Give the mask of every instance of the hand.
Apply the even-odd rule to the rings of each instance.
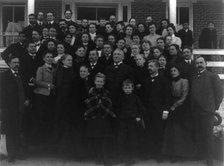
[[[138,122],[142,119],[140,117],[136,117],[136,121]]]
[[[174,109],[176,108],[172,106],[170,109],[172,111],[176,110]]]
[[[27,108],[30,104],[30,100],[26,99],[28,100],[25,100],[24,104]]]
[[[141,84],[137,84],[136,87],[137,89],[141,88]]]
[[[165,120],[169,117],[168,116],[169,112],[165,110],[164,110],[162,115],[162,119]]]

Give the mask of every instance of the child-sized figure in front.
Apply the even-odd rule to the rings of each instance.
[[[134,83],[130,80],[125,80],[123,83],[123,94],[119,100],[118,109],[119,128],[118,129],[118,140],[120,151],[120,156],[123,158],[126,165],[130,165],[135,163],[135,158],[138,153],[139,155],[139,135],[144,124],[142,117],[142,115],[144,111],[144,107],[142,103],[137,95],[133,94],[134,87]]]
[[[84,116],[87,121],[86,132],[86,136],[92,139],[92,144],[96,157],[96,162],[99,163],[103,162],[103,163],[107,164],[109,151],[108,150],[108,144],[113,135],[111,123],[111,119],[116,117],[114,113],[111,111],[112,105],[111,99],[109,97],[109,92],[103,87],[105,82],[105,75],[101,73],[97,73],[95,77],[95,82],[94,80],[95,87],[91,88],[89,92],[89,97],[86,99],[87,109],[85,112]]]

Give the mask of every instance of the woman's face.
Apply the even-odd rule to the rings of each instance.
[[[174,33],[174,32],[173,28],[169,27],[167,29],[169,35],[173,35]]]
[[[72,67],[72,56],[68,55],[62,62],[64,66],[71,67]]]
[[[76,51],[76,55],[79,57],[84,57],[85,55],[85,49],[82,47],[78,48],[78,50]]]
[[[82,37],[82,42],[85,43],[89,42],[89,36],[87,34],[83,34]]]
[[[139,24],[138,27],[138,31],[140,32],[144,32],[145,30],[145,28],[143,24]]]
[[[156,48],[156,49],[153,50],[153,54],[154,58],[158,59],[158,58],[161,54],[160,50]]]
[[[142,45],[142,49],[143,51],[147,51],[150,50],[150,45],[149,44],[144,42]]]
[[[132,18],[129,23],[130,23],[130,26],[131,24],[134,28],[136,25],[136,19]]]
[[[79,74],[81,78],[85,79],[89,76],[89,72],[87,68],[83,66],[81,67],[80,68]]]
[[[165,67],[167,63],[166,58],[162,56],[162,57],[159,58],[158,61],[160,67]]]
[[[172,37],[171,36],[167,36],[165,41],[166,43],[166,45],[171,45],[172,43]]]
[[[69,31],[71,34],[75,34],[76,32],[76,27],[72,25],[69,26]]]
[[[178,77],[180,74],[178,70],[176,69],[178,68],[172,67],[171,70],[171,76],[174,78]]]
[[[65,49],[63,45],[62,44],[58,44],[57,47],[57,53],[60,54],[64,54]]]
[[[166,28],[168,25],[167,21],[165,20],[164,19],[161,23],[161,26],[164,28]]]

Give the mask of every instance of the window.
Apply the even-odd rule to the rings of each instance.
[[[2,24],[1,32],[0,44],[1,48],[2,46],[5,47],[16,41],[16,37],[18,36],[18,32],[21,32],[24,26],[25,18],[25,5],[3,5],[2,8],[2,18],[1,16],[2,21],[1,26]]]
[[[92,20],[99,20],[100,17],[104,17],[104,18],[108,19],[110,15],[115,15],[116,17],[116,8],[114,7],[95,7],[89,6],[91,7],[86,6],[88,7],[77,7],[77,20],[81,20],[85,18],[85,19]]]
[[[190,23],[189,22],[189,7],[177,7],[177,13],[176,11],[177,17],[177,24],[181,25],[182,24],[186,22]]]

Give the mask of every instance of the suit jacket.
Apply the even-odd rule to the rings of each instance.
[[[142,87],[142,91],[144,98],[145,107],[147,108],[146,115],[150,113],[151,112],[156,112],[162,114],[163,111],[165,110],[169,110],[170,101],[171,97],[170,88],[170,84],[168,80],[165,76],[159,74],[159,75],[153,78],[150,77],[146,78],[144,82]]]
[[[9,70],[8,70],[1,74],[1,94],[0,92],[1,98],[1,114],[0,118],[3,122],[6,121],[11,120],[15,120],[19,118],[19,116],[18,116],[21,112],[22,110],[18,109],[24,104],[25,100],[25,97],[23,102],[20,100],[22,96],[19,93],[19,87],[17,83],[17,79],[12,72],[10,68]],[[20,77],[20,81],[22,81]],[[24,98],[24,93],[23,96]]]
[[[187,80],[191,81],[192,76],[196,71],[195,61],[191,60],[191,64],[189,64],[186,62],[184,61],[186,60],[181,60],[181,62],[179,63],[181,71],[182,78],[189,79]]]
[[[25,34],[26,38],[28,41],[32,41],[32,31],[34,30],[38,30],[36,31],[42,32],[42,27],[40,25],[36,24],[35,25],[31,26],[33,25],[29,25],[24,28],[23,31]]]
[[[181,39],[182,43],[182,47],[187,46],[193,47],[192,46],[194,41],[193,40],[193,32],[190,30],[187,31],[187,32],[183,29],[182,29],[178,31],[178,35]]]
[[[105,69],[106,81],[106,89],[108,89],[111,94],[111,97],[114,102],[116,102],[119,95],[121,94],[122,90],[122,82],[126,79],[131,79],[135,81],[135,79],[134,70],[129,66],[123,63],[122,63],[117,67],[119,68],[115,68],[114,64],[113,64],[109,66]]]
[[[223,90],[219,76],[213,73],[206,70],[204,72],[203,71],[199,77],[197,74],[193,75],[192,81],[191,92],[191,104],[193,111],[197,111],[193,109],[195,108],[199,108],[198,107],[205,111],[213,112],[216,110],[218,110],[223,98]]]
[[[100,64],[102,64],[104,69],[108,66],[112,65],[113,63],[113,59],[111,54],[108,59],[107,59],[105,55],[102,55],[98,60]]]
[[[92,69],[90,64],[91,63],[87,62],[87,66],[89,67],[90,71],[90,77],[89,75],[90,80],[94,81],[95,75],[100,72],[102,73],[103,72],[103,68],[102,64],[98,63],[100,62],[98,60],[96,64]]]
[[[12,44],[8,47],[1,53],[2,59],[6,61],[7,63],[10,55],[11,54],[13,56],[15,56],[19,58],[20,59],[23,54],[24,56],[24,54],[26,51],[24,44],[22,44],[19,42],[15,43]]]
[[[199,48],[216,49],[217,47],[217,37],[216,30],[211,31],[207,28],[206,28],[204,29],[203,29],[200,35],[199,40]]]

